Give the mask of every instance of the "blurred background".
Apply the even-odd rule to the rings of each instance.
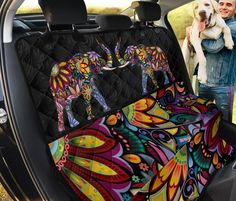
[[[1,184],[0,182],[0,201],[12,201],[11,197],[10,197]]]

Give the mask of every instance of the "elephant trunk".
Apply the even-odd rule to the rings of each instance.
[[[115,50],[115,54],[117,59],[122,66],[125,65],[126,62],[125,61],[121,56],[120,53],[120,47],[121,39],[119,39],[116,45]]]
[[[97,40],[96,40],[100,47],[106,52],[107,56],[107,61],[106,66],[108,67],[112,67],[113,64],[111,51],[103,44],[101,43]]]

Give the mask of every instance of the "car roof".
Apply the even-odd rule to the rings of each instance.
[[[178,1],[174,0],[160,0],[159,3],[163,11],[166,13],[169,11],[179,7],[190,2],[192,2],[192,0],[176,0]]]

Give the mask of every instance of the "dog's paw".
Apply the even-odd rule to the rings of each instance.
[[[200,76],[202,75],[198,75],[198,79],[201,84],[206,84],[207,78],[206,74],[204,75]]]
[[[205,77],[206,78],[200,77],[198,75],[198,79],[201,84],[206,84],[207,78]]]
[[[234,44],[233,40],[229,40],[231,41],[225,41],[225,47],[230,50],[232,50],[234,46]]]
[[[207,80],[206,69],[207,68],[203,67],[199,66],[198,75],[198,79],[200,83],[205,84]]]

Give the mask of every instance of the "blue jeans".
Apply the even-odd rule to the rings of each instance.
[[[232,115],[233,105],[234,91],[234,87],[232,86],[215,86],[213,87],[207,86],[203,84],[199,84],[199,89],[198,87],[199,93],[199,97],[205,98],[210,100],[215,101],[216,106],[222,111],[223,115],[223,119],[227,120],[231,122],[232,122]]]

